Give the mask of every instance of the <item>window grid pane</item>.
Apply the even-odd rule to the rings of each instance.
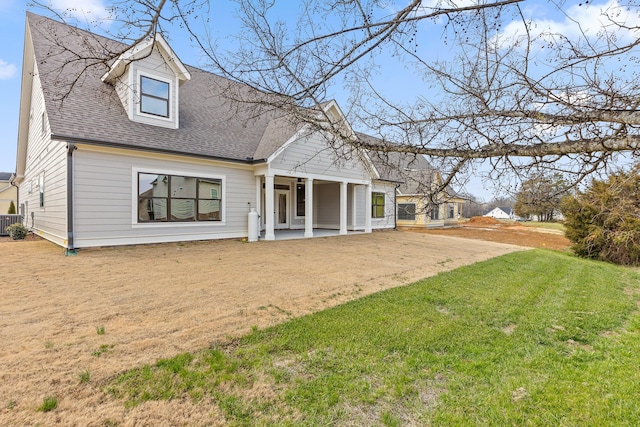
[[[168,100],[164,100],[151,97],[150,96],[142,95],[141,100],[141,112],[145,113],[164,117],[168,117]]]

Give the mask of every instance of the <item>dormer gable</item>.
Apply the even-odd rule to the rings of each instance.
[[[161,34],[156,34],[126,51],[114,61],[109,71],[102,76],[102,81],[114,85],[130,121],[177,129],[179,125],[179,88],[185,82],[191,79],[191,75]]]

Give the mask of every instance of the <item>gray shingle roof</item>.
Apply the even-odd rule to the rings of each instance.
[[[296,124],[292,116],[288,115],[271,120],[268,124],[265,130],[258,146],[254,154],[255,159],[260,159],[265,158],[276,151],[279,147],[304,126],[300,123]]]
[[[172,129],[134,122],[129,119],[113,86],[101,81],[101,77],[108,70],[101,61],[107,53],[127,49],[123,44],[35,14],[26,13],[33,42],[37,65],[45,96],[45,103],[52,134],[56,138],[133,148],[239,161],[264,160],[304,126],[283,110],[254,103],[233,103],[224,93],[231,90],[236,98],[251,95],[267,96],[248,87],[194,67],[186,66],[192,79],[180,86],[179,129]],[[404,183],[399,188],[402,194],[423,194],[430,187],[436,171],[422,155],[370,152],[369,155],[383,179]],[[70,85],[84,69],[84,74],[69,91]],[[376,138],[358,133],[358,138]],[[92,56],[96,65],[90,65]]]
[[[403,195],[428,194],[437,175],[437,171],[426,159],[423,155],[410,153],[388,152],[381,152],[369,151],[368,155],[381,176],[381,178],[401,183],[398,189],[399,193]],[[374,137],[361,133],[357,133],[357,137],[365,142],[375,145],[382,145],[383,141]]]
[[[33,40],[36,62],[44,90],[46,107],[52,134],[57,137],[121,146],[243,161],[265,158],[290,137],[285,131],[295,130],[290,126],[274,131],[274,120],[283,115],[283,112],[263,107],[234,105],[221,94],[230,87],[241,92],[249,89],[214,74],[192,67],[187,67],[192,76],[191,80],[180,87],[179,129],[170,129],[130,121],[113,87],[99,79],[106,70],[104,66],[91,66],[68,93],[69,85],[86,65],[87,60],[73,61],[74,57],[98,56],[106,49],[123,49],[122,44],[41,16],[29,13],[27,17]]]
[[[9,181],[12,175],[12,173],[8,172],[0,172],[0,181]]]

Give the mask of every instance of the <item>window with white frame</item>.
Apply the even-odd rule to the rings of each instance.
[[[140,110],[142,113],[169,118],[170,104],[170,83],[142,75],[140,77]]]
[[[372,192],[372,218],[384,218],[385,214],[384,206],[385,204],[385,193],[377,192]]]
[[[178,222],[201,221],[222,221],[222,179],[192,177],[188,176],[145,173],[139,172],[138,177],[138,222],[142,223],[153,222]]]

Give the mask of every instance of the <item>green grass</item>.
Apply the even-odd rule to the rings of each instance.
[[[44,398],[43,402],[39,408],[38,406],[38,410],[42,412],[48,412],[52,411],[57,408],[57,406],[58,402],[56,397],[52,396],[49,396]]]
[[[79,375],[79,381],[81,384],[86,383],[88,383],[90,380],[90,372],[87,370],[83,370]]]
[[[95,357],[99,357],[103,354],[108,353],[113,349],[114,345],[102,344],[98,349],[94,350],[91,354]]]
[[[529,227],[542,228],[562,231],[563,232],[565,231],[565,227],[562,223],[556,222],[543,222],[532,221],[528,222],[519,222],[518,224]]]
[[[149,400],[188,399],[213,399],[231,425],[309,425],[437,425],[441,426],[496,425],[574,426],[633,425],[640,417],[640,371],[637,366],[640,343],[640,321],[636,301],[640,296],[640,275],[638,271],[576,258],[557,252],[537,250],[515,253],[445,273],[405,287],[389,290],[272,328],[256,331],[234,342],[192,354],[184,354],[126,372],[109,383],[108,390],[130,407]]]

